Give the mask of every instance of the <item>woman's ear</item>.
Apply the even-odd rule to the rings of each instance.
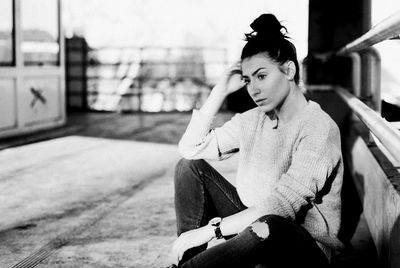
[[[289,80],[293,80],[297,70],[296,71],[296,67],[293,61],[287,61],[286,64],[286,75]]]

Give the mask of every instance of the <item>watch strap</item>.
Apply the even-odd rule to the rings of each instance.
[[[214,230],[215,234],[215,237],[218,239],[222,239],[223,237],[220,227],[220,225],[216,226],[215,226]]]
[[[222,218],[218,217],[214,217],[216,218],[211,219],[209,223],[210,225],[214,227],[214,230],[215,236],[218,240],[219,239],[223,238],[222,231],[221,233],[220,225],[222,221]]]

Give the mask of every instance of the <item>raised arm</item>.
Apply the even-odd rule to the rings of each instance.
[[[191,159],[224,159],[238,147],[238,138],[237,140],[238,129],[235,120],[228,122],[217,131],[211,129],[212,122],[219,110],[227,95],[242,88],[245,85],[241,78],[240,65],[236,65],[227,70],[226,72],[212,90],[208,98],[200,110],[194,110],[191,120],[186,130],[179,143],[179,149],[180,153],[184,158]]]
[[[212,90],[209,97],[203,105],[200,110],[201,113],[206,114],[210,116],[215,116],[218,112],[222,104],[227,96],[245,86],[245,84],[242,80],[241,72],[241,68],[239,62],[226,71],[222,76],[216,85]]]

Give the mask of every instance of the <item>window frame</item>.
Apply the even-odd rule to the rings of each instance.
[[[16,65],[16,11],[16,7],[15,0],[10,0],[11,2],[11,36],[10,34],[11,40],[11,61],[3,61],[1,58],[0,61],[0,67],[15,67]]]
[[[55,61],[26,61],[26,57],[24,52],[22,51],[22,47],[24,42],[24,38],[23,19],[22,15],[23,3],[24,0],[20,0],[20,18],[21,38],[19,46],[21,57],[22,57],[21,61],[23,68],[57,68],[61,67],[61,38],[62,32],[60,27],[61,21],[61,12],[60,8],[61,4],[59,0],[49,0],[49,2],[55,2],[56,22],[57,37],[54,42],[58,46],[58,50],[57,55]]]

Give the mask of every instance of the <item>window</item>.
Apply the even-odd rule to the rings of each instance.
[[[29,66],[50,66],[59,65],[59,55],[60,51],[59,40],[59,22],[58,1],[52,0],[21,0],[21,14],[22,36],[22,41],[21,48],[24,60],[24,65]]]
[[[15,60],[14,45],[14,34],[13,11],[13,0],[1,0],[0,3],[0,66],[5,66],[14,65]]]

